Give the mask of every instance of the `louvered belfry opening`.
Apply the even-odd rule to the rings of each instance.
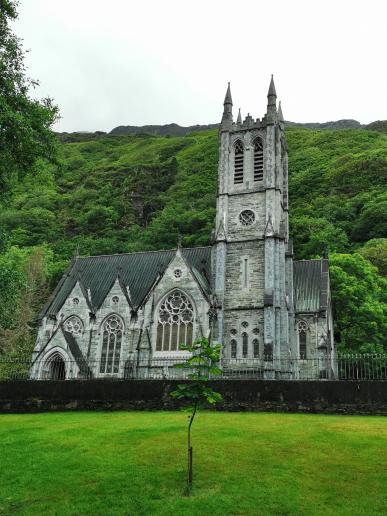
[[[242,141],[238,140],[235,145],[234,150],[234,184],[239,184],[243,183],[243,179],[244,157],[244,147]]]
[[[254,142],[254,180],[255,182],[264,180],[263,179],[263,143],[261,139],[262,138],[256,138]]]

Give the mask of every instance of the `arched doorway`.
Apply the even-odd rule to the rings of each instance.
[[[59,354],[55,354],[50,360],[49,366],[48,377],[51,380],[65,380],[66,378],[66,370],[65,363],[63,359]]]

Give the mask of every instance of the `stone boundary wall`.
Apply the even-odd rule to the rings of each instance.
[[[224,400],[215,410],[238,411],[308,412],[313,413],[352,414],[387,415],[387,381],[294,381],[236,380],[220,381],[209,382],[213,388],[222,393]],[[179,407],[178,403],[170,398],[169,393],[180,381],[144,380],[105,380],[29,381],[14,381],[0,382],[0,413],[6,413],[77,410],[173,410]]]

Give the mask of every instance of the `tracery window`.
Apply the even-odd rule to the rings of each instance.
[[[308,327],[306,322],[301,320],[297,322],[298,339],[299,345],[299,353],[300,359],[305,360],[307,357],[307,335]]]
[[[244,226],[248,226],[253,224],[255,221],[255,213],[251,210],[247,209],[249,210],[243,210],[239,215],[239,219],[240,223]]]
[[[181,344],[191,345],[193,337],[193,327],[194,311],[192,303],[186,295],[179,290],[175,290],[166,297],[161,304],[159,311],[158,318],[156,344],[156,351],[178,351]]]
[[[118,373],[120,360],[123,331],[124,327],[122,321],[118,316],[113,314],[114,315],[109,316],[104,323],[102,333],[102,345],[100,367],[100,373],[107,374]]]
[[[243,179],[244,157],[244,147],[242,142],[239,139],[234,146],[234,184],[238,184],[243,183]]]
[[[243,332],[242,335],[242,354],[243,358],[246,358],[248,355],[248,336],[246,332]]]
[[[63,325],[64,330],[69,333],[73,334],[74,336],[78,336],[82,334],[83,330],[83,324],[80,318],[76,316],[71,316],[67,319],[66,319]]]
[[[256,138],[254,142],[254,181],[262,181],[263,179],[263,143],[261,139],[262,138]]]

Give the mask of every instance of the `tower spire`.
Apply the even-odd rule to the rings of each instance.
[[[230,82],[228,82],[228,87],[226,93],[226,95],[224,101],[224,109],[221,123],[221,127],[225,129],[228,129],[231,125],[233,121],[232,110],[233,103],[232,102],[231,91],[230,86]]]
[[[270,84],[269,86],[268,95],[267,95],[270,102],[270,98],[273,98],[274,96],[274,102],[277,96],[274,82],[273,75],[272,73],[271,78]]]
[[[278,110],[278,118],[279,122],[284,122],[284,119],[282,111],[281,102],[282,101],[279,101]]]
[[[239,108],[237,120],[237,124],[242,124],[241,109]]]
[[[267,97],[268,97],[267,112],[267,117],[269,122],[274,122],[277,115],[276,102],[277,95],[274,83],[273,75],[271,75],[271,79]]]

